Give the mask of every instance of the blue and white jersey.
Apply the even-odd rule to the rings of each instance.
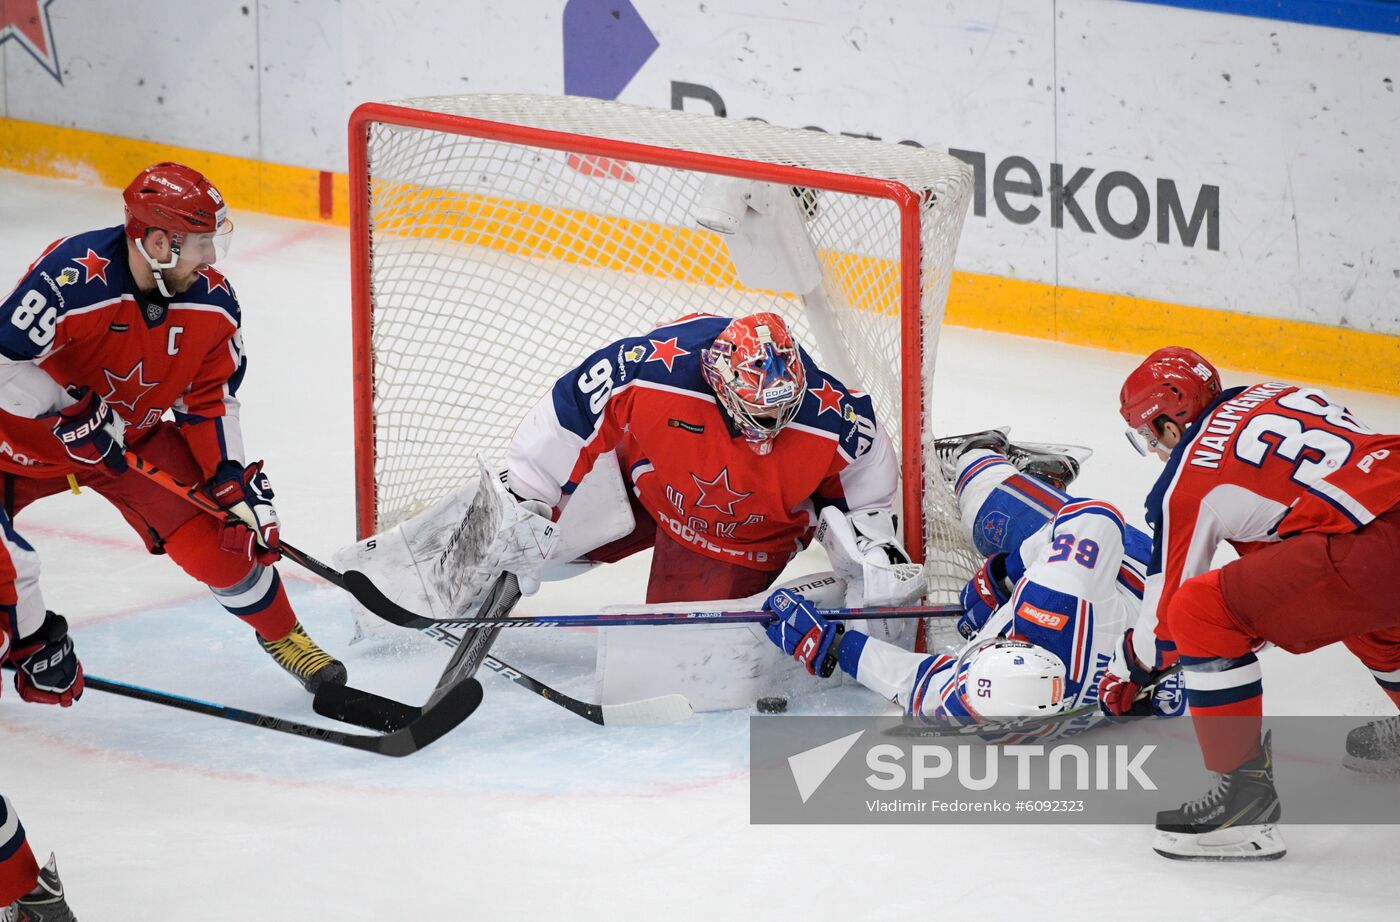
[[[960,475],[972,471],[973,477],[959,477],[959,499],[965,523],[974,533],[1023,534],[1038,520],[1040,526],[1017,544],[1004,547],[1008,582],[1014,586],[1010,599],[992,615],[969,645],[992,637],[1013,634],[1055,655],[1065,666],[1065,710],[1098,702],[1098,684],[1125,630],[1132,625],[1140,609],[1150,542],[1145,534],[1125,524],[1119,511],[1110,504],[1095,499],[1070,499],[1019,473],[1001,455],[975,451],[962,459]],[[957,653],[914,654],[855,633],[845,638],[838,654],[842,668],[863,684],[902,705],[906,714],[976,722],[975,703],[966,690],[967,659],[959,667]],[[1160,713],[1181,713],[1181,696],[1168,689]],[[1098,719],[1095,709],[1070,723],[1080,730]],[[1017,491],[1030,491],[1024,503],[1014,500]],[[1045,728],[1062,733],[1065,725]],[[989,518],[997,524],[988,530]]]

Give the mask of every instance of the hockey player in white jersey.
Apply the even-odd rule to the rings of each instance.
[[[767,628],[770,639],[815,675],[831,675],[838,667],[861,683],[902,706],[906,714],[968,723],[990,718],[1044,716],[1084,708],[1082,715],[1044,729],[1057,735],[1085,728],[1102,718],[1097,704],[1098,684],[1125,626],[1137,619],[1151,539],[1125,523],[1117,509],[1101,500],[1075,499],[1045,480],[1056,479],[1066,486],[1064,459],[1021,453],[1026,469],[1060,470],[1061,476],[1042,479],[1024,473],[1008,460],[1005,434],[995,430],[968,437],[954,451],[954,484],[965,528],[987,560],[963,590],[959,630],[968,641],[958,652],[912,653],[823,619],[809,601],[787,589],[773,593],[767,606],[779,617]],[[1142,700],[1134,713],[1176,716],[1184,710],[1180,686],[1175,676],[1162,680],[1154,694]]]

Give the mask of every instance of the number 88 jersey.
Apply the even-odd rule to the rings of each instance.
[[[1147,499],[1147,516],[1154,538],[1142,616],[1133,641],[1139,660],[1160,666],[1171,659],[1174,648],[1161,624],[1171,597],[1183,581],[1209,570],[1215,550],[1222,541],[1230,541],[1240,553],[1300,532],[1343,533],[1353,531],[1400,502],[1400,436],[1375,433],[1319,390],[1278,383],[1263,383],[1226,391],[1188,427]],[[1147,648],[1154,632],[1144,629],[1156,625],[1156,651]]]

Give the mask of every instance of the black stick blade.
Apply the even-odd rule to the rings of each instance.
[[[362,572],[355,570],[347,570],[341,576],[344,587],[362,605],[377,616],[391,623],[399,626],[420,629],[430,627],[436,624],[435,620],[418,615],[392,601]]]
[[[369,692],[340,684],[323,684],[317,691],[313,700],[313,709],[317,714],[335,720],[386,733],[402,729],[418,719],[423,709]]]
[[[472,715],[482,702],[483,689],[479,681],[470,677],[454,687],[432,706],[425,709],[419,719],[406,727],[379,738],[376,750],[384,755],[400,757],[409,755],[430,745],[455,728]]]

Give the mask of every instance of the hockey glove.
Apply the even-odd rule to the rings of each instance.
[[[922,596],[927,589],[923,567],[912,563],[898,536],[896,519],[891,511],[886,509],[867,510],[846,514],[833,505],[822,509],[815,536],[826,550],[834,571],[846,586],[846,607],[878,607],[903,605]]]
[[[125,422],[106,402],[93,391],[85,387],[69,388],[69,393],[77,402],[60,410],[52,430],[71,459],[85,465],[104,464],[115,473],[124,473],[127,469],[124,438]]]
[[[16,666],[15,685],[21,698],[28,702],[60,705],[67,708],[81,696],[84,689],[83,670],[68,633],[66,619],[52,612],[48,612],[39,630],[29,637],[16,642],[7,659]]]
[[[766,624],[765,629],[770,640],[787,654],[803,664],[810,674],[829,677],[836,667],[840,641],[845,629],[842,624],[829,622],[819,615],[814,605],[802,596],[787,589],[775,591],[765,602],[764,610],[773,612],[777,617]]]
[[[207,487],[208,492],[219,505],[237,518],[226,521],[220,544],[226,550],[240,554],[263,565],[270,565],[281,557],[279,517],[271,501],[274,495],[261,460],[246,467],[229,459],[219,464]]]
[[[957,622],[957,630],[964,639],[971,639],[995,612],[1010,599],[1012,589],[1006,570],[1006,552],[989,556],[962,590],[960,600],[964,613]]]
[[[1140,664],[1132,650],[1133,629],[1129,629],[1118,644],[1113,659],[1099,682],[1099,702],[1101,710],[1109,716],[1146,716],[1154,713],[1154,695],[1144,696],[1139,700],[1143,689],[1152,687],[1163,678],[1167,670],[1152,670]]]

